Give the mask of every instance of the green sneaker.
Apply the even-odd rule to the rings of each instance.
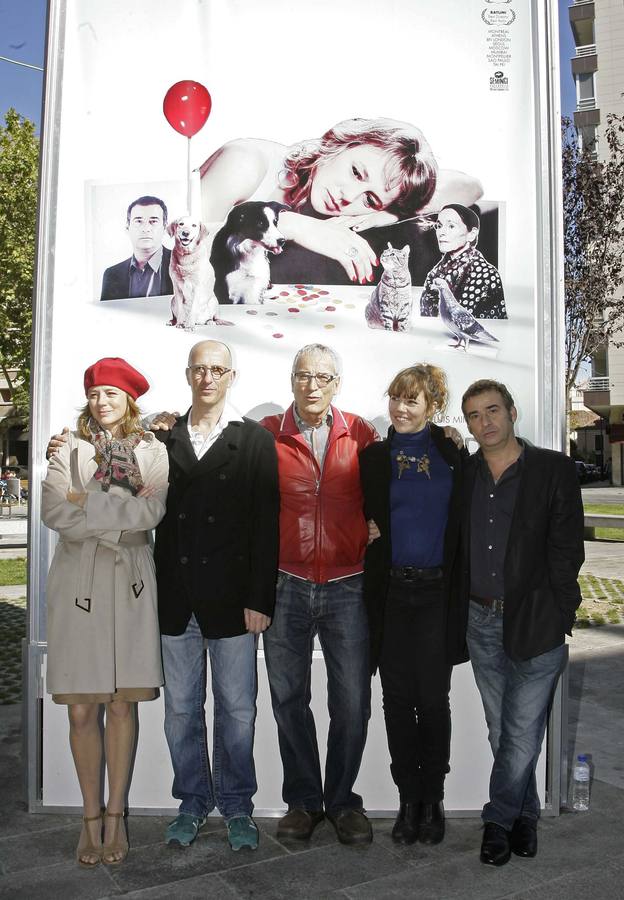
[[[189,846],[196,838],[200,829],[206,822],[206,817],[198,817],[183,813],[180,813],[168,826],[166,832],[166,844],[177,844],[183,847]]]
[[[254,851],[258,848],[259,836],[258,829],[250,816],[244,815],[235,817],[227,821],[227,835],[230,846],[233,851],[237,851],[243,847],[247,847]]]

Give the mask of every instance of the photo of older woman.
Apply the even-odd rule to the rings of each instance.
[[[359,457],[366,517],[372,534],[380,533],[368,546],[365,560],[364,591],[370,627],[371,672],[379,668],[392,777],[398,789],[400,806],[391,837],[398,844],[436,844],[443,840],[445,829],[443,800],[445,777],[449,770],[451,728],[449,694],[452,664],[465,660],[459,617],[454,600],[455,563],[458,550],[462,461],[466,454],[430,419],[446,408],[448,393],[445,373],[434,365],[420,364],[401,370],[387,387],[390,427],[387,438],[366,448]]]
[[[457,203],[449,203],[438,212],[435,228],[439,249],[443,257],[427,275],[420,301],[420,310],[422,316],[437,316],[439,312],[439,294],[433,283],[437,277],[445,280],[458,303],[478,318],[491,319],[507,319],[503,287],[499,272],[493,265],[489,263],[477,248],[480,226],[480,218],[474,210]]]
[[[154,699],[163,680],[156,598],[155,570],[147,534],[164,516],[168,481],[168,460],[165,446],[143,429],[136,399],[150,388],[145,378],[122,358],[101,358],[83,374],[87,401],[80,413],[76,429],[51,458],[42,493],[42,520],[60,535],[47,581],[47,689],[55,703],[68,705],[70,744],[83,800],[83,824],[76,853],[77,863],[86,868],[120,863],[127,856],[128,846],[124,816],[130,770],[136,739],[135,702]],[[101,779],[103,759],[108,773],[108,803],[102,812]],[[100,713],[103,705],[105,722],[103,738],[100,727]]]
[[[302,141],[290,146],[259,138],[233,140],[221,147],[201,166],[202,216],[206,222],[223,221],[232,206],[248,200],[276,201],[288,205],[292,211],[280,213],[279,227],[285,238],[312,252],[337,261],[352,282],[372,282],[378,254],[358,232],[392,224],[423,211],[437,211],[446,201],[459,198],[469,205],[481,197],[482,189],[478,180],[461,172],[439,169],[428,143],[420,129],[408,123],[386,118],[353,118],[337,123],[317,139]]]

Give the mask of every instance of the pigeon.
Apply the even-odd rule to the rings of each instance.
[[[439,306],[440,316],[447,328],[456,338],[456,343],[452,346],[459,348],[463,345],[463,349],[467,351],[468,340],[471,340],[482,343],[498,342],[498,338],[488,332],[469,311],[460,305],[455,298],[446,281],[441,278],[436,278],[433,282],[433,287],[439,292]]]

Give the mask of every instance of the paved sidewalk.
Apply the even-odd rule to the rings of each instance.
[[[124,896],[131,898],[196,898],[290,900],[317,898],[456,900],[511,898],[518,900],[609,900],[621,896],[624,879],[624,779],[622,775],[622,717],[624,710],[624,626],[604,627],[582,631],[572,642],[570,674],[570,747],[590,754],[595,769],[589,813],[562,812],[559,818],[543,818],[539,828],[540,850],[534,861],[515,858],[498,870],[479,864],[480,824],[477,819],[450,819],[445,841],[437,847],[396,847],[390,839],[391,820],[374,820],[375,839],[371,847],[351,848],[339,846],[329,822],[320,826],[309,844],[276,840],[274,819],[258,820],[262,839],[257,853],[229,851],[222,822],[211,819],[196,843],[186,850],[169,849],[161,842],[166,820],[159,817],[132,817],[129,824],[132,850],[122,866],[85,871],[72,861],[79,830],[79,818],[67,815],[28,815],[21,796],[22,755],[19,706],[0,707],[0,900],[32,899],[91,900]]]
[[[561,816],[542,819],[539,830],[540,849],[536,860],[514,858],[501,869],[486,868],[477,860],[481,835],[479,819],[449,819],[446,840],[438,847],[395,847],[390,838],[392,820],[373,820],[375,840],[370,847],[350,848],[339,845],[329,822],[321,825],[309,843],[276,840],[276,819],[258,819],[261,836],[259,851],[233,853],[227,845],[223,823],[212,818],[195,844],[186,850],[167,849],[162,840],[166,818],[133,816],[129,822],[131,853],[122,866],[85,871],[72,860],[81,822],[76,815],[28,815],[22,796],[23,756],[20,729],[21,706],[0,706],[0,900],[49,900],[101,900],[123,896],[144,900],[188,898],[291,900],[314,898],[453,900],[611,900],[623,895],[624,874],[624,624],[578,629],[570,642],[568,743],[570,758],[583,751],[589,755],[593,769],[591,804],[588,814],[563,810]],[[611,566],[613,577],[624,575],[624,547],[610,544],[597,549],[587,543],[585,570],[606,578],[605,566]]]

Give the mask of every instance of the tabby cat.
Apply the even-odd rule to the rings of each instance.
[[[388,242],[388,248],[381,253],[380,262],[384,269],[380,282],[374,289],[365,310],[366,320],[370,328],[382,328],[395,331],[406,331],[408,327],[412,308],[412,286],[408,263],[410,249],[409,245],[405,245],[402,250],[396,249]]]

